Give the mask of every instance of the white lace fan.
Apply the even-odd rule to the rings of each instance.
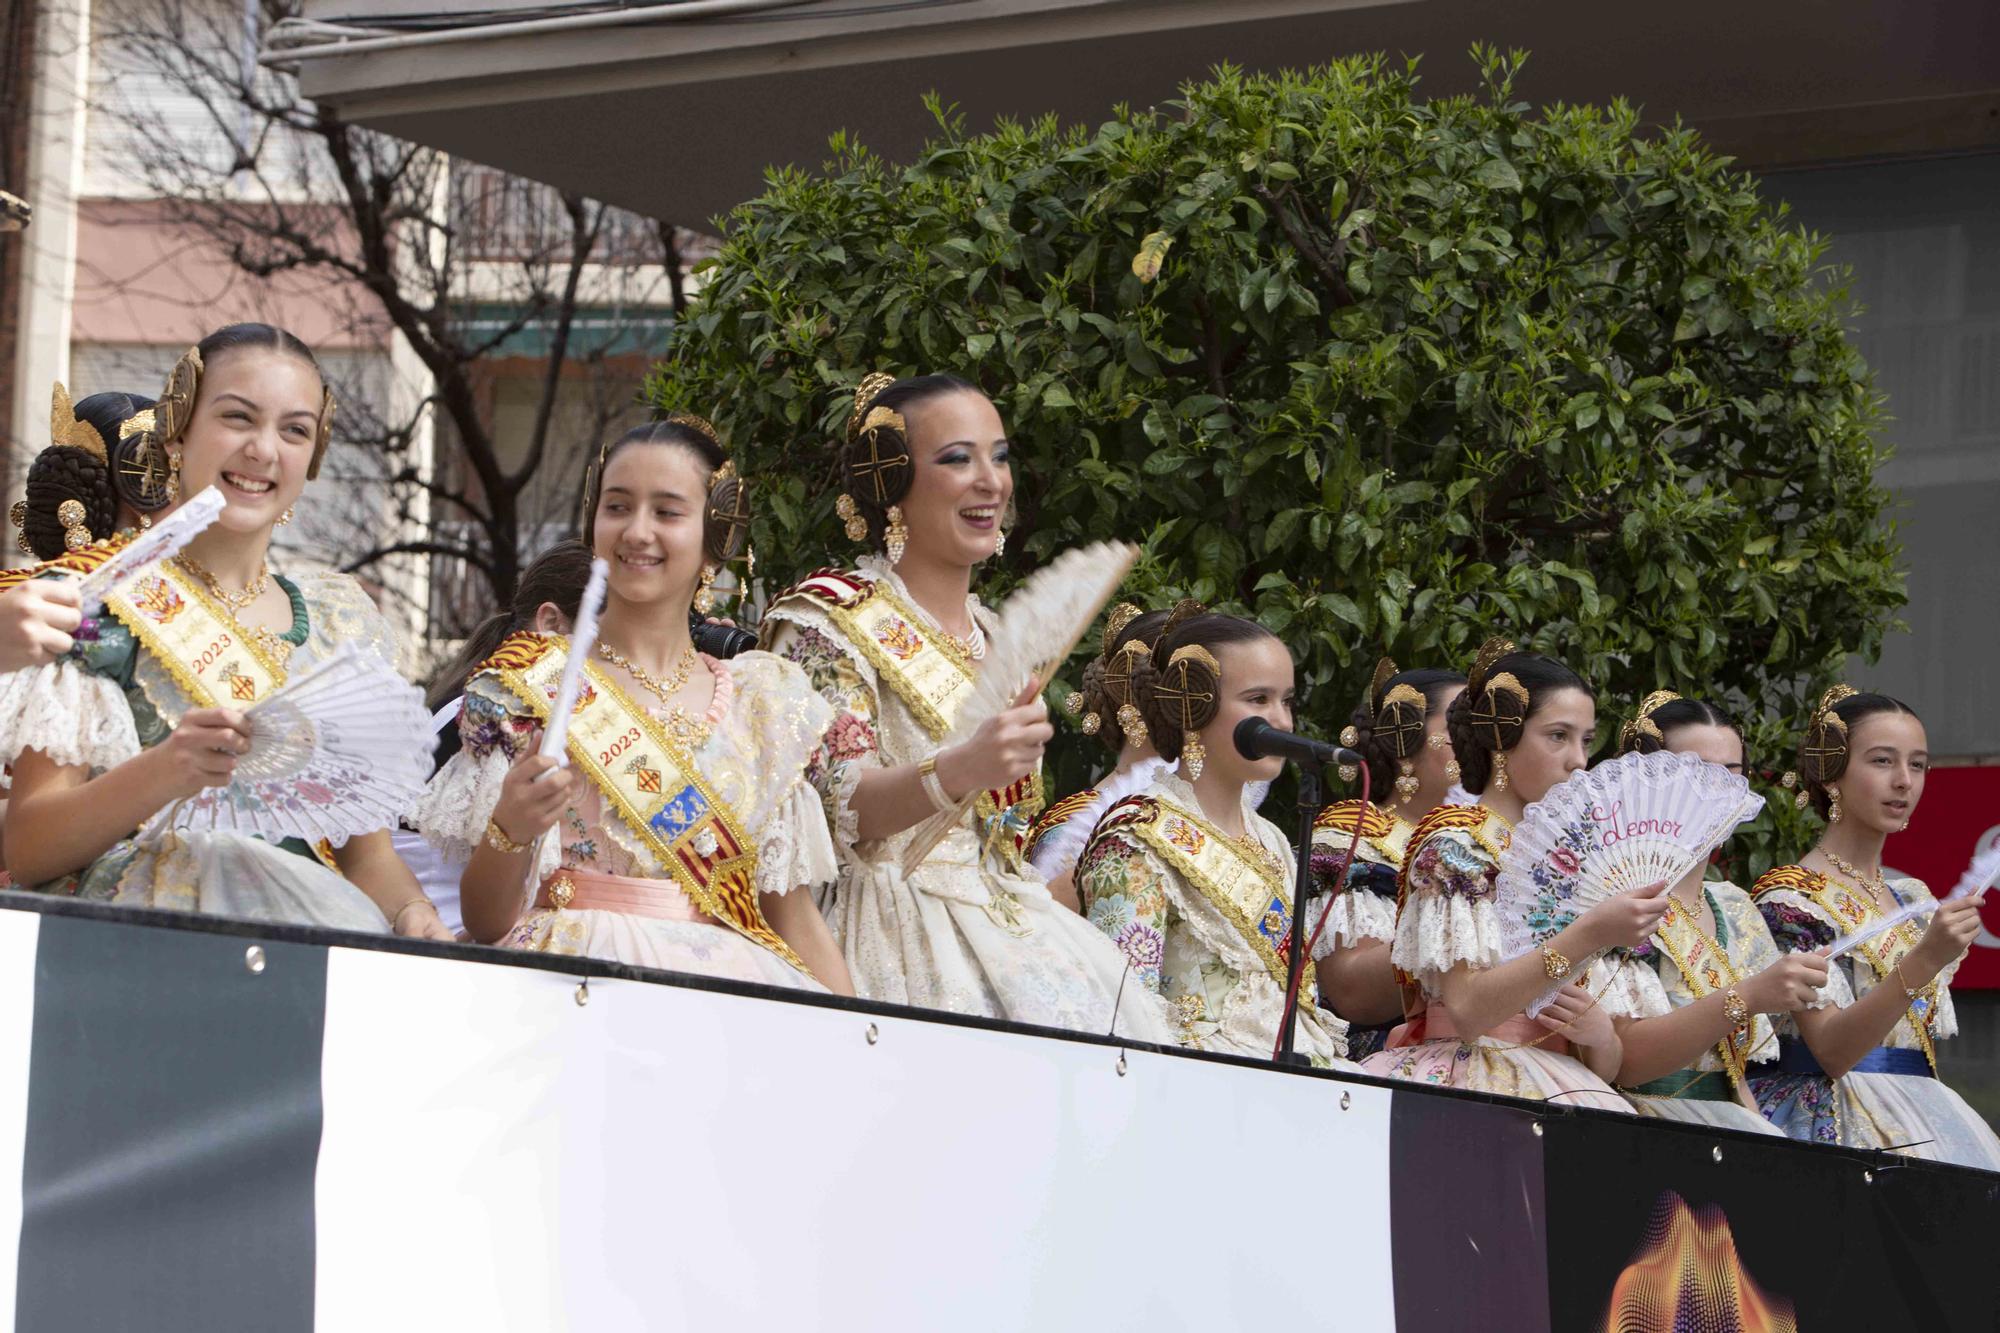
[[[430,774],[429,728],[421,693],[375,655],[349,643],[297,674],[246,713],[253,727],[250,748],[238,759],[231,785],[207,789],[162,811],[153,824],[173,828],[217,830],[278,839],[296,837],[312,843],[325,839],[337,845],[354,835],[392,828],[418,798]]]
[[[1626,754],[1575,774],[1527,808],[1502,859],[1495,887],[1504,956],[1511,959],[1535,949],[1597,903],[1660,882],[1675,883],[1704,860],[1743,823],[1755,817],[1765,804],[1742,776],[1688,753]],[[1527,1010],[1537,1014],[1560,987],[1552,984]],[[1573,959],[1573,975],[1580,975],[1589,959]]]
[[[987,652],[979,664],[975,690],[960,711],[941,749],[968,741],[983,721],[1009,706],[1032,677],[1042,677],[1067,658],[1121,584],[1138,556],[1138,548],[1126,543],[1095,543],[1066,551],[1029,577],[999,608],[997,629],[987,636]],[[933,815],[917,829],[902,858],[905,873],[912,872],[974,805],[980,793],[973,792],[952,811]]]
[[[176,554],[220,516],[226,503],[218,489],[212,484],[180,505],[172,514],[139,535],[97,569],[76,581],[81,606],[88,612],[105,600],[117,586],[158,562]]]

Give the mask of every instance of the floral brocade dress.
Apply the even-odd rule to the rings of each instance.
[[[1396,932],[1398,878],[1415,826],[1397,817],[1390,809],[1350,799],[1325,808],[1315,821],[1310,867],[1320,894],[1330,901],[1329,916],[1313,951],[1315,963],[1337,951],[1373,943],[1393,944]],[[1396,1022],[1371,1025],[1348,1024],[1349,1056],[1357,1061],[1384,1049]],[[1341,883],[1333,883],[1335,869],[1353,845],[1354,856]],[[1359,842],[1353,837],[1359,824]]]
[[[522,915],[500,944],[529,951],[594,957],[643,967],[809,990],[825,990],[823,984],[773,951],[698,908],[654,852],[628,826],[588,775],[578,771],[572,789],[575,798],[537,843],[531,870],[522,885]],[[796,668],[768,654],[751,652],[724,662],[703,658],[715,675],[714,697],[687,760],[731,811],[756,855],[754,886],[760,895],[808,891],[833,878],[838,869],[815,794],[805,772],[832,714]],[[483,668],[469,680],[458,721],[462,747],[434,777],[412,820],[441,855],[464,862],[483,839],[510,766],[540,741],[541,722],[495,672]],[[556,905],[547,890],[565,874],[579,887],[573,904]],[[646,710],[657,720],[667,720],[655,705]]]
[[[1082,918],[1056,902],[1022,854],[1039,800],[1031,794],[1004,804],[986,797],[909,873],[902,865],[914,828],[883,839],[863,840],[851,801],[863,774],[916,763],[939,748],[948,730],[921,716],[892,670],[931,666],[944,630],[920,609],[885,561],[870,557],[857,572],[823,571],[777,599],[765,615],[765,633],[772,650],[799,665],[837,712],[814,771],[840,860],[839,880],[823,907],[863,998],[1081,1031],[1113,1033],[1140,1040],[1173,1045],[1177,1033],[1156,995],[1125,982],[1124,958]],[[985,634],[994,633],[993,618],[974,602],[972,611]]]
[[[1956,1035],[1957,1021],[1949,985],[1956,963],[1936,978],[1935,999],[1923,1021],[1927,1029],[1920,1038],[1915,1011],[1906,1011],[1885,1040],[1843,1077],[1831,1080],[1821,1068],[1789,1015],[1778,1018],[1779,1057],[1775,1068],[1751,1078],[1752,1089],[1766,1117],[1794,1139],[1864,1148],[1896,1150],[1907,1156],[2000,1171],[2000,1139],[1981,1116],[1939,1078],[1927,1048]],[[1801,866],[1788,865],[1766,872],[1752,893],[1778,949],[1786,953],[1816,950],[1867,923],[1872,908],[1844,921],[1828,900],[1843,892],[1838,882]],[[1886,983],[1872,965],[1863,947],[1835,959],[1814,1009],[1848,1006],[1880,985],[1900,986],[1891,967]],[[1887,883],[1899,903],[1930,905],[1934,901],[1926,885],[1912,877]],[[1911,923],[1911,943],[1928,924],[1927,916]]]
[[[377,905],[301,840],[269,841],[245,834],[208,830],[167,831],[147,825],[117,842],[83,869],[34,888],[102,902],[379,933],[390,927]],[[11,764],[27,749],[37,750],[58,764],[87,766],[93,778],[165,740],[195,703],[172,674],[106,609],[79,633],[72,649],[56,662],[0,677],[0,758]],[[394,668],[398,657],[395,634],[358,584],[346,575],[273,576],[292,603],[293,623],[272,649],[294,675],[349,641],[365,646]]]
[[[1535,1100],[1631,1112],[1630,1105],[1570,1052],[1565,1040],[1520,1014],[1486,1034],[1460,1034],[1443,1002],[1440,980],[1455,967],[1491,968],[1505,961],[1494,894],[1499,864],[1512,833],[1503,817],[1480,806],[1442,806],[1428,815],[1410,841],[1404,872],[1404,893],[1390,960],[1414,979],[1417,1003],[1384,1049],[1361,1062],[1366,1073]]]
[[[1098,825],[1077,865],[1077,884],[1089,921],[1118,947],[1138,981],[1167,1000],[1179,1021],[1181,1043],[1188,1048],[1269,1060],[1276,1048],[1285,1001],[1285,939],[1277,927],[1262,932],[1263,948],[1250,938],[1259,921],[1235,921],[1213,890],[1206,892],[1137,828],[1157,822],[1175,839],[1234,842],[1202,818],[1193,788],[1173,770],[1162,767],[1148,787],[1112,808]],[[1246,792],[1241,815],[1250,844],[1240,861],[1264,871],[1255,912],[1275,894],[1289,907],[1296,867],[1292,850],[1276,826],[1256,814]],[[1294,1045],[1317,1066],[1354,1068],[1346,1059],[1346,1024],[1330,1011],[1302,999]]]

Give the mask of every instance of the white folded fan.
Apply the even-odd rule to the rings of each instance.
[[[1936,903],[1920,902],[1906,905],[1873,921],[1856,931],[1835,940],[1828,950],[1828,959],[1835,959],[1908,920],[1919,919],[1934,909]],[[1976,856],[1953,889],[1942,901],[1947,902],[1980,895],[2000,884],[2000,845]]]
[[[1626,754],[1575,774],[1526,809],[1502,860],[1495,887],[1504,957],[1510,960],[1533,951],[1599,902],[1663,881],[1672,885],[1701,863],[1742,824],[1755,817],[1765,804],[1742,776],[1688,753]],[[1537,1014],[1561,987],[1553,982],[1527,1009]],[[1572,959],[1572,978],[1581,976],[1590,958]]]
[[[325,659],[302,670],[245,713],[251,724],[250,748],[237,761],[233,781],[168,806],[148,827],[224,831],[278,840],[290,837],[341,844],[352,836],[395,827],[421,793],[430,774],[430,734],[422,694],[373,653],[346,642]]]
[[[114,588],[158,562],[176,554],[217,519],[227,503],[217,488],[212,484],[177,507],[173,513],[136,537],[98,568],[76,581],[80,604],[86,613],[105,600]]]

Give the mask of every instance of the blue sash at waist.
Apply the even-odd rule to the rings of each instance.
[[[1855,1064],[1850,1072],[1863,1073],[1885,1073],[1911,1076],[1934,1077],[1922,1051],[1904,1048],[1877,1047],[1869,1051]],[[1785,1074],[1825,1077],[1825,1071],[1804,1041],[1786,1038],[1780,1040],[1776,1071]]]

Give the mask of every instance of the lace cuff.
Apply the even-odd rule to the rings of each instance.
[[[1405,905],[1392,947],[1391,962],[1413,975],[1439,976],[1464,963],[1483,970],[1505,961],[1498,914],[1491,901],[1456,895],[1413,895]]]
[[[0,761],[13,764],[25,750],[36,749],[58,765],[89,767],[93,772],[105,771],[141,753],[130,704],[113,680],[88,672],[67,658],[44,666],[13,672],[0,678]]]
[[[1319,961],[1339,948],[1349,948],[1372,942],[1394,942],[1397,934],[1396,907],[1394,901],[1364,890],[1351,888],[1333,899],[1330,918],[1314,952],[1314,961]]]
[[[504,750],[497,747],[478,754],[466,749],[453,756],[427,786],[409,815],[410,821],[436,850],[446,858],[464,862],[483,841],[487,822],[496,808],[511,761]]]
[[[837,881],[839,870],[837,856],[828,832],[824,813],[811,788],[801,781],[777,806],[763,830],[758,846],[757,887],[760,893],[783,894],[802,887],[809,889]]]

